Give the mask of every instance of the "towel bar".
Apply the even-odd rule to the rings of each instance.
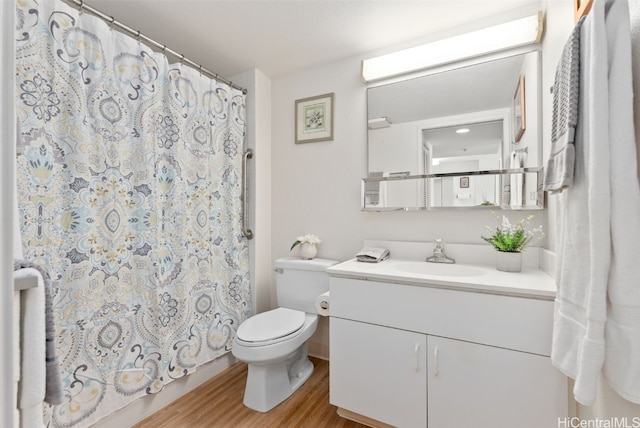
[[[36,276],[32,276],[30,277],[18,278],[14,279],[14,290],[16,291],[27,290],[25,289],[36,288],[38,285],[38,280]]]

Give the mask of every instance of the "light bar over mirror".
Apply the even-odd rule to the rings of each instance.
[[[440,65],[497,52],[508,49],[541,42],[543,27],[543,14],[541,11],[534,15],[441,40],[369,59],[362,60],[362,77],[365,82],[369,82],[417,71]]]

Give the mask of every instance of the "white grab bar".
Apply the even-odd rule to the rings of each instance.
[[[253,232],[249,229],[248,225],[249,221],[248,216],[248,191],[247,168],[247,161],[253,157],[253,149],[248,149],[244,152],[242,170],[243,189],[242,198],[243,220],[242,232],[245,237],[250,240],[254,236]]]

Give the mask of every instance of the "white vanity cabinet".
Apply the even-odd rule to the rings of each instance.
[[[330,400],[332,404],[352,412],[399,427],[425,427],[427,423],[427,414],[426,335],[413,332],[332,317],[330,321]]]
[[[331,306],[330,333],[330,402],[341,409],[387,424],[400,427],[458,428],[543,427],[556,426],[558,419],[568,415],[567,378],[551,365],[550,357],[553,301],[549,299],[505,295],[451,288],[347,278],[332,276],[330,280]]]

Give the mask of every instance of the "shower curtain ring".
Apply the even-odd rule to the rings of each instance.
[[[79,14],[80,16],[83,12],[84,4],[84,0],[80,0],[79,10]]]
[[[184,66],[184,62],[185,56],[184,54],[181,54],[181,58],[180,62],[181,66]]]
[[[163,55],[166,55],[166,45],[167,44],[163,45],[162,50],[163,51],[161,51]]]
[[[115,22],[115,18],[112,16],[109,18],[111,19],[109,24],[110,30],[113,30],[113,27]]]
[[[202,66],[200,63],[199,68],[200,77],[202,77]]]
[[[141,34],[140,30],[137,30],[136,39],[138,43],[139,45],[141,41],[140,38]]]

